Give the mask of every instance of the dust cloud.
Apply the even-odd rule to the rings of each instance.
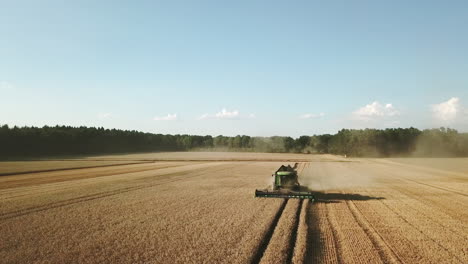
[[[376,179],[372,177],[372,171],[360,170],[359,173],[349,164],[352,162],[328,161],[316,162],[305,163],[304,168],[299,175],[299,180],[301,185],[306,187],[312,191],[318,191],[322,192],[331,191],[353,189],[366,188],[377,185]],[[362,164],[359,164],[359,167],[367,167]]]

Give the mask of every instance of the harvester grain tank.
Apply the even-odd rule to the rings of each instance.
[[[290,198],[307,199],[314,200],[315,198],[311,192],[302,190],[305,189],[301,187],[298,180],[298,175],[297,171],[298,163],[295,163],[294,167],[282,165],[272,176],[272,189],[270,190],[267,189],[263,190],[255,190],[255,197],[274,198]]]

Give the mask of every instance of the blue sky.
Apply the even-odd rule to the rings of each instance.
[[[0,2],[0,122],[12,125],[81,125],[138,130],[159,133],[217,134],[231,135],[244,134],[259,136],[334,133],[342,128],[431,127],[447,126],[468,132],[468,1],[458,1],[178,1],[4,1]]]

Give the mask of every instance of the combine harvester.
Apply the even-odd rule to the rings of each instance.
[[[295,163],[294,167],[282,165],[272,176],[273,177],[272,190],[264,189],[266,190],[255,190],[255,197],[274,198],[287,198],[308,199],[313,201],[315,198],[312,192],[307,191],[303,191],[299,183],[297,169],[298,163]]]

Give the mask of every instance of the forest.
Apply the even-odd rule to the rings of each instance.
[[[232,136],[214,136],[154,134],[135,131],[89,127],[54,126],[34,127],[22,127],[3,125],[0,129],[0,159],[9,159],[47,157],[125,153],[173,151],[235,151],[291,153],[326,153],[360,157],[416,156],[425,157],[451,157],[468,156],[468,133],[460,133],[456,130],[444,127],[433,129],[420,130],[415,128],[363,129],[343,129],[334,134],[314,135],[310,136],[306,135],[296,138],[280,136],[264,137],[252,137],[244,135]]]

